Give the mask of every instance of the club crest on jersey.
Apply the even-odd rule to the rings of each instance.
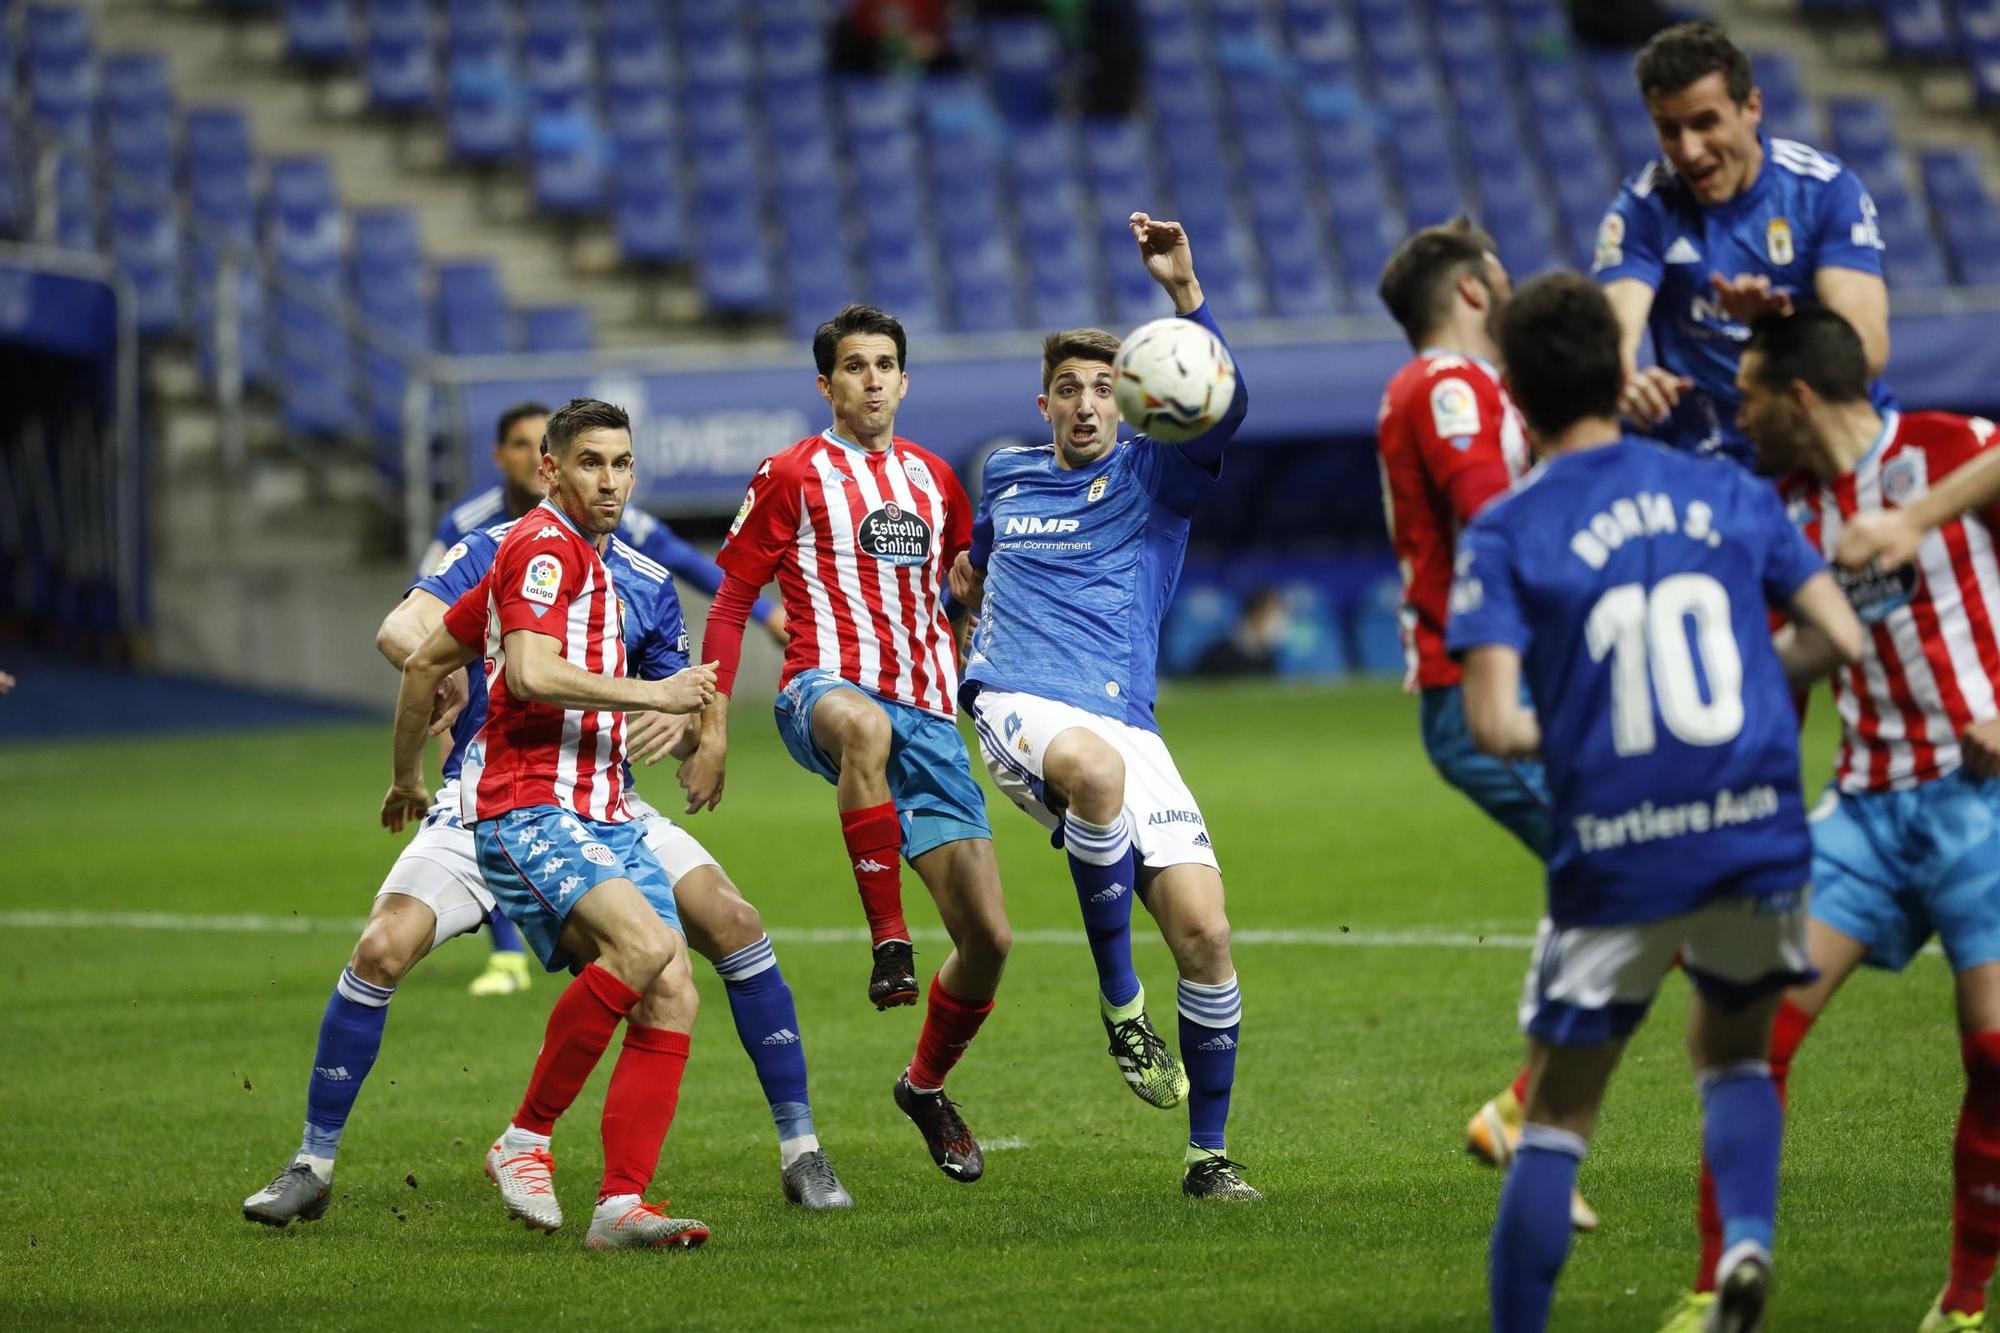
[[[933,536],[930,524],[919,514],[905,510],[894,501],[888,501],[865,516],[857,528],[857,543],[862,551],[882,562],[900,566],[922,565],[930,556]]]
[[[751,513],[754,506],[754,488],[746,491],[744,499],[728,531],[732,537],[738,534]]]
[[[931,475],[926,464],[921,459],[905,456],[900,456],[903,471],[912,484],[928,490],[932,484]]]
[[[1906,452],[1900,454],[1882,467],[1880,479],[1881,494],[1886,503],[1903,506],[1927,490],[1927,471],[1925,455],[1914,452]]]
[[[560,587],[562,571],[561,563],[554,555],[538,555],[526,567],[520,593],[529,602],[537,604],[533,609],[538,617],[555,604]]]
[[[1450,377],[1435,382],[1429,394],[1435,432],[1439,438],[1448,440],[1476,435],[1480,427],[1480,417],[1477,399],[1470,385],[1462,379]]]
[[[1795,257],[1792,233],[1788,221],[1782,217],[1774,217],[1767,223],[1767,251],[1770,261],[1775,265],[1783,266],[1791,264]]]
[[[1086,503],[1094,503],[1100,500],[1108,490],[1109,474],[1093,479],[1086,493]]]
[[[1881,623],[1896,611],[1908,605],[1916,591],[1919,575],[1915,565],[1886,570],[1871,568],[1858,574],[1836,564],[1832,572],[1859,619],[1865,624]]]

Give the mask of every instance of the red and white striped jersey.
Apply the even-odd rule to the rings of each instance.
[[[941,602],[946,571],[971,540],[972,509],[960,482],[943,459],[899,436],[883,451],[869,452],[828,432],[805,440],[765,460],[756,473],[717,562],[725,572],[759,588],[776,576],[790,634],[780,687],[802,671],[823,668],[881,698],[910,705],[948,718],[954,716],[956,686],[954,649]]]
[[[1832,678],[1843,734],[1835,781],[1845,793],[1908,788],[1950,773],[1962,763],[1958,738],[1970,726],[2000,714],[2000,639],[1996,639],[1996,615],[2000,615],[2000,565],[1994,548],[2000,513],[1989,509],[1943,525],[1923,538],[1915,566],[1860,575],[1834,568],[1866,630],[1862,660]],[[1994,443],[1994,423],[1942,413],[1888,414],[1881,437],[1855,470],[1831,482],[1794,478],[1784,484],[1789,510],[1812,543],[1830,560],[1845,522],[1856,513],[1904,507],[1925,493],[1929,486]]]
[[[622,712],[563,708],[513,697],[507,688],[505,635],[520,629],[555,638],[566,661],[583,670],[612,678],[626,675],[622,601],[595,546],[553,505],[546,501],[516,522],[500,545],[487,576],[446,612],[445,628],[463,643],[484,646],[488,701],[486,719],[465,753],[460,784],[462,818],[468,823],[495,818],[517,808],[553,805],[588,820],[617,823],[630,819],[623,788],[624,733]]]

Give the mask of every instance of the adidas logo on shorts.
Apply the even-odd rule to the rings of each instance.
[[[1208,836],[1204,830],[1197,833],[1192,841],[1194,846],[1209,848],[1213,848]]]

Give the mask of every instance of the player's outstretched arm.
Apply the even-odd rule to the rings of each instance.
[[[2000,448],[1984,448],[1969,461],[1941,478],[1920,497],[1904,508],[1857,513],[1848,520],[1836,544],[1835,560],[1843,566],[1860,571],[1874,561],[1889,569],[1915,562],[1922,538],[1936,528],[1972,512],[2000,504]]]
[[[702,646],[703,655],[716,663],[718,674],[715,694],[702,714],[699,737],[692,753],[683,761],[677,777],[689,800],[685,812],[690,815],[719,806],[726,776],[728,707],[740,661],[742,636],[758,589],[746,580],[730,573],[726,578],[709,610]]]
[[[1128,219],[1128,225],[1138,245],[1143,263],[1149,272],[1173,300],[1177,315],[1187,315],[1199,308],[1205,299],[1194,268],[1190,244],[1185,230],[1178,222],[1153,219],[1145,212],[1133,212]]]
[[[433,701],[441,682],[467,665],[477,653],[475,647],[461,642],[440,624],[404,662],[392,731],[392,784],[384,800],[381,816],[384,827],[400,832],[407,822],[421,818],[431,801],[422,770],[424,744],[429,735]]]
[[[1844,267],[1824,266],[1815,275],[1815,293],[1820,303],[1842,315],[1855,329],[1862,342],[1870,376],[1879,376],[1885,371],[1890,358],[1889,299],[1886,283],[1880,275]]]
[[[1620,400],[1620,414],[1629,420],[1646,425],[1664,421],[1693,382],[1658,366],[1639,368],[1638,353],[1645,336],[1656,293],[1653,286],[1640,278],[1627,277],[1610,280],[1602,287],[1620,327],[1620,354],[1626,377]]]
[[[1849,602],[1830,573],[1822,570],[1801,585],[1789,604],[1790,622],[1774,636],[1774,644],[1793,688],[1803,688],[1859,660],[1863,647],[1863,629]]]
[[[559,642],[552,637],[527,630],[511,630],[504,637],[507,688],[514,697],[565,709],[648,710],[676,713],[696,713],[714,697],[715,668],[713,663],[688,668],[665,680],[654,681],[605,676],[583,669],[564,659]]]
[[[1512,646],[1489,644],[1472,648],[1464,655],[1461,690],[1467,723],[1474,742],[1482,751],[1503,759],[1527,758],[1539,752],[1541,740],[1536,713],[1520,702],[1521,654]]]

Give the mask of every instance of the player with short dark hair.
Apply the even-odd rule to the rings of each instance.
[[[1180,574],[1192,513],[1220,475],[1228,446],[1247,414],[1248,392],[1240,379],[1225,415],[1204,433],[1182,443],[1117,438],[1118,410],[1112,391],[1117,336],[1100,329],[1074,329],[1045,339],[1039,408],[1052,427],[1052,443],[998,450],[988,459],[971,549],[954,564],[951,585],[958,601],[981,610],[960,691],[994,784],[1063,844],[1098,976],[1098,1006],[1112,1057],[1139,1098],[1163,1109],[1188,1101],[1190,1127],[1181,1188],[1191,1197],[1261,1199],[1227,1155],[1226,1133],[1242,1013],[1220,870],[1205,821],[1161,738],[1155,712],[1158,635]],[[1145,267],[1172,299],[1176,313],[1221,338],[1195,273],[1190,243],[1181,225],[1135,212],[1128,221]],[[1136,895],[1154,917],[1176,961],[1181,1062],[1152,1027],[1131,956],[1131,910]]]
[[[1822,308],[1758,322],[1739,365],[1742,423],[1766,465],[1791,472],[1782,492],[1809,542],[1840,562],[1839,578],[1868,631],[1860,662],[1832,679],[1843,736],[1832,781],[1812,818],[1813,880],[1806,945],[1820,979],[1786,995],[1771,1032],[1771,1062],[1781,1099],[1793,1054],[1834,994],[1862,964],[1899,971],[1934,933],[1953,971],[1965,1090],[1953,1151],[1953,1230],[1946,1286],[1919,1326],[1924,1333],[1985,1329],[1987,1292],[2000,1250],[2000,783],[2000,558],[2000,456],[1993,422],[1947,414],[1880,412],[1871,401],[1863,340],[1837,313]],[[1707,1305],[1723,1240],[1715,1215],[1713,1183],[1703,1178],[1703,1253],[1695,1290],[1668,1328],[1695,1329]]]
[[[713,666],[690,667],[661,682],[629,678],[619,591],[603,559],[633,484],[633,453],[624,412],[607,403],[577,398],[549,417],[541,471],[548,499],[507,532],[482,583],[457,601],[405,664],[394,729],[394,779],[383,805],[383,823],[394,829],[423,816],[431,803],[421,768],[424,715],[437,683],[485,648],[488,717],[467,750],[461,776],[460,818],[472,826],[483,880],[549,969],[576,968],[576,979],[556,1001],[524,1100],[485,1158],[508,1214],[539,1230],[561,1227],[550,1146],[555,1122],[572,1104],[622,1021],[627,1034],[606,1094],[602,1130],[605,1169],[587,1241],[595,1249],[701,1245],[709,1230],[643,1202],[676,1107],[698,1003],[667,872],[625,799],[626,712],[698,712],[713,696]]]
[[[820,327],[813,342],[818,388],[833,410],[831,426],[760,464],[718,559],[727,577],[708,618],[703,653],[719,663],[718,698],[706,713],[696,751],[679,771],[691,814],[720,802],[725,778],[729,697],[733,693],[744,620],[757,589],[776,578],[791,632],[774,712],[793,760],[835,785],[843,840],[870,930],[873,958],[868,995],[879,1009],[916,1002],[913,952],[902,908],[899,862],[907,858],[935,900],[954,947],[933,977],[915,1056],[893,1087],[895,1102],[917,1126],[935,1163],[951,1179],[973,1182],[983,1173],[983,1154],[943,1085],[991,1010],[1011,940],[984,802],[955,725],[956,662],[942,597],[945,572],[971,539],[972,510],[961,484],[943,459],[894,433],[895,414],[908,388],[906,339],[900,322],[874,307],[849,305]]]
[[[1571,1236],[1570,1198],[1610,1073],[1678,955],[1696,990],[1688,1040],[1702,1087],[1704,1141],[1716,1166],[1726,1241],[1716,1328],[1754,1330],[1768,1294],[1782,1118],[1765,1055],[1781,989],[1809,979],[1804,937],[1810,846],[1798,783],[1799,749],[1789,684],[1858,655],[1862,629],[1821,560],[1790,524],[1774,491],[1752,475],[1623,438],[1617,416],[1621,377],[1615,316],[1601,291],[1578,274],[1553,274],[1524,284],[1500,315],[1498,338],[1510,394],[1524,415],[1541,463],[1525,482],[1474,520],[1461,542],[1446,641],[1463,662],[1466,720],[1480,748],[1503,757],[1544,756],[1553,804],[1547,906],[1521,1004],[1532,1072],[1520,1145],[1502,1193],[1491,1249],[1492,1326],[1503,1333],[1544,1328]],[[1766,608],[1781,607],[1803,627],[1773,644]]]
[[[539,471],[542,442],[550,410],[546,404],[529,399],[506,408],[496,420],[493,460],[502,480],[450,506],[440,521],[433,541],[420,558],[415,575],[418,580],[439,570],[470,534],[520,518],[543,501]],[[678,536],[666,523],[635,506],[629,506],[618,530],[619,538],[647,558],[669,569],[683,585],[693,587],[712,598],[720,585],[721,573],[707,555]],[[511,921],[496,907],[488,918],[494,950],[486,968],[467,988],[476,996],[506,995],[525,990],[531,978],[521,940]],[[784,641],[782,612],[759,600],[751,612],[782,646]]]
[[[1763,134],[1761,99],[1747,58],[1717,24],[1696,21],[1659,32],[1638,56],[1634,71],[1664,155],[1628,180],[1599,227],[1593,269],[1618,315],[1621,354],[1628,377],[1621,394],[1622,415],[1674,446],[1700,453],[1723,453],[1748,466],[1753,450],[1736,423],[1735,366],[1749,327],[1759,316],[1817,304],[1836,309],[1859,330],[1872,376],[1881,374],[1889,359],[1888,298],[1876,208],[1859,179],[1836,159],[1802,143]],[[1657,364],[1640,369],[1637,351],[1650,330]]]

